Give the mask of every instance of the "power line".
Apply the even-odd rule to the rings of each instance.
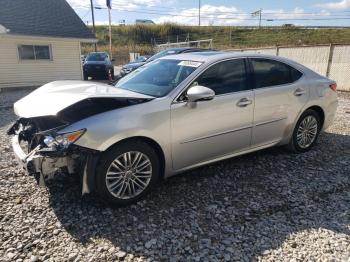
[[[160,7],[149,9],[148,6],[138,6],[141,8],[146,8],[146,11],[137,10],[133,9],[124,9],[119,7],[117,8],[112,9],[112,10],[117,11],[127,11],[132,12],[130,11],[147,12],[156,12],[164,14],[174,15],[178,15],[180,16],[179,14],[175,14],[172,12],[177,12],[182,10],[186,10],[186,12],[191,13],[193,13],[193,16],[197,16],[198,10],[198,9],[191,10],[189,9],[177,9],[165,7]],[[274,12],[268,11],[269,12],[264,12],[261,14],[268,15],[278,16],[289,15],[300,15],[323,16],[345,16],[348,14],[341,14],[344,13],[349,13],[350,11],[329,12],[325,13],[305,12],[282,12],[278,11]],[[219,12],[220,16],[221,14],[240,15],[250,15],[250,13],[248,12]],[[218,13],[214,11],[214,12],[203,11],[208,15],[213,14],[213,15],[217,15]],[[106,7],[100,6],[95,7],[98,9],[106,9]],[[89,7],[81,5],[75,5],[82,8],[89,8]],[[160,8],[165,9],[169,12],[167,12],[162,10],[156,10]],[[189,15],[187,14],[181,14],[181,16],[184,16]],[[201,15],[203,13],[202,9],[201,11]],[[171,11],[171,9],[173,10],[175,11]]]
[[[319,21],[342,20],[350,20],[350,16],[342,17],[330,17],[333,15],[321,15],[326,17],[324,18],[293,18],[285,17],[287,18],[275,17],[277,16],[288,16],[288,13],[262,13],[265,14],[269,14],[275,16],[273,17],[267,17],[261,20],[266,21],[272,21],[270,20],[277,21]],[[181,14],[171,13],[165,12],[161,12],[154,10],[148,9],[144,11],[138,10],[134,10],[119,8],[117,9],[112,9],[112,11],[117,12],[142,13],[141,14],[164,15],[174,16],[181,17],[188,17],[193,18],[198,17],[197,15]],[[205,16],[201,15],[201,18],[221,20],[226,20],[231,19],[229,20],[252,21],[257,21],[257,19],[240,17],[235,16],[217,17],[216,18],[214,14],[210,16]],[[99,7],[96,9],[108,9],[103,7]],[[290,15],[295,15],[298,13],[290,13]],[[85,8],[90,8],[85,6],[79,6]],[[248,13],[242,13],[240,14],[248,15]],[[307,13],[299,13],[304,15]],[[219,15],[224,14],[220,12]]]
[[[275,21],[290,21],[297,20],[295,21],[310,20],[340,20],[349,20],[350,18],[350,17],[338,17],[330,18],[332,17],[326,18],[280,18],[270,17],[272,18],[267,18],[261,19],[264,21],[271,20],[271,19]],[[187,15],[183,14],[165,13],[156,12],[142,11],[137,10],[119,9],[112,9],[112,11],[119,11],[135,13],[149,14],[166,15],[178,17],[189,17],[194,18],[199,17],[196,15]],[[227,19],[234,20],[252,21],[256,21],[259,19],[229,16],[223,17],[215,17],[214,15],[210,16],[202,16],[201,14],[201,18],[205,18],[212,19],[214,18],[220,20],[229,20]]]
[[[92,11],[90,10],[88,10],[81,18],[82,21],[87,15],[90,15],[88,14]]]
[[[168,7],[156,6],[158,7],[147,5],[138,5],[139,8],[145,9],[152,11],[157,11],[164,12],[163,10],[171,11],[171,9],[176,12],[185,10],[194,14],[198,14],[198,10],[195,8],[180,8],[180,9],[172,7]],[[286,14],[305,15],[322,15],[320,16],[331,14],[337,14],[341,15],[341,13],[349,13],[350,11],[347,10],[343,11],[333,12],[329,12],[322,14],[323,13],[307,12],[296,12],[292,11],[288,12],[280,11],[279,10],[275,12],[267,11],[269,12],[265,12],[262,14],[270,14],[275,15],[273,14],[280,15]],[[249,12],[232,12],[229,11],[225,12],[220,12],[220,14],[249,14]],[[116,1],[112,2],[120,5],[125,4],[125,2],[121,2]],[[151,8],[151,9],[148,8],[152,7]],[[212,12],[211,12],[209,13],[214,13]]]

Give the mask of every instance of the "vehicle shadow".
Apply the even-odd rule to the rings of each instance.
[[[203,254],[213,255],[222,260],[224,254],[229,253],[231,260],[252,260],[282,246],[283,243],[297,232],[324,229],[349,236],[350,213],[348,204],[350,193],[350,169],[349,165],[350,145],[350,136],[328,133],[323,133],[314,149],[306,154],[292,154],[282,148],[277,147],[224,161],[197,169],[164,181],[142,202],[128,207],[112,209],[101,202],[93,195],[80,198],[80,188],[74,180],[66,180],[49,185],[50,203],[58,219],[70,235],[83,244],[89,243],[92,239],[101,238],[109,240],[117,248],[135,256],[164,260],[171,255],[181,258]],[[292,248],[298,248],[299,243],[293,243]],[[152,239],[150,246],[144,245]]]

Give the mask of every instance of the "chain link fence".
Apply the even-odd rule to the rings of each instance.
[[[157,52],[171,48],[188,47],[205,48],[212,49],[213,47],[213,39],[201,39],[203,40],[190,41],[178,42],[172,43],[168,43],[155,45],[155,51]]]
[[[328,74],[329,78],[333,79],[338,82],[339,90],[341,90],[350,91],[350,45],[337,45],[333,47],[333,48],[330,61],[329,73]]]

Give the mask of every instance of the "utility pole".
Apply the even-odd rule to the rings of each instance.
[[[256,17],[259,16],[259,29],[261,28],[262,14],[262,8],[260,8],[260,9],[252,13],[251,14],[252,17]]]
[[[112,37],[111,22],[111,6],[108,7],[109,21],[109,47],[110,59],[112,59]]]
[[[96,32],[95,24],[94,11],[93,0],[90,0],[91,10],[92,16],[93,30],[94,36]],[[97,45],[98,44],[94,43],[94,49],[96,53],[97,50]]]
[[[262,13],[262,8],[260,8],[259,17],[259,30],[261,27]]]
[[[198,4],[199,4],[198,10],[199,8],[198,19],[198,24],[200,28],[201,24],[201,0],[199,0]]]

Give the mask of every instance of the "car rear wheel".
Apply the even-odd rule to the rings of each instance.
[[[154,149],[147,144],[141,141],[129,141],[131,142],[119,144],[109,150],[102,156],[97,173],[97,179],[96,184],[99,195],[105,200],[113,205],[120,206],[135,203],[149,192],[158,179],[159,178],[160,166],[158,157]]]
[[[114,74],[114,69],[112,69],[111,76],[111,80],[114,80],[115,79]]]
[[[302,153],[308,151],[313,147],[317,140],[319,133],[321,129],[321,123],[319,115],[313,110],[309,109],[304,112],[299,119],[296,125],[294,130],[293,135],[289,144],[289,148],[293,151],[298,153],[298,152]]]
[[[114,78],[114,71],[112,69],[108,69],[106,77],[107,77],[107,80],[112,81]]]

